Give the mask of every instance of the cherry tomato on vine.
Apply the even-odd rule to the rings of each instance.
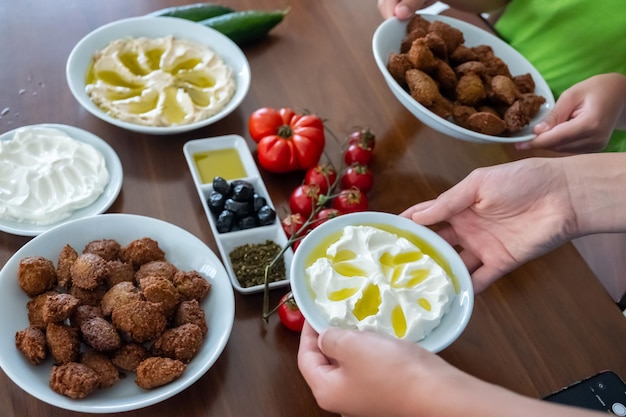
[[[320,197],[319,188],[317,185],[302,184],[294,189],[289,199],[291,213],[299,213],[304,219],[308,219],[315,208]]]
[[[327,194],[330,187],[333,185],[337,178],[337,173],[335,169],[332,165],[326,164],[319,164],[314,167],[308,169],[305,175],[304,182],[306,184],[315,185],[319,185],[320,194]]]
[[[279,303],[278,313],[281,323],[290,330],[299,332],[302,330],[304,323],[304,318],[293,297],[291,291],[282,297]]]
[[[336,217],[342,214],[338,209],[334,208],[324,208],[319,211],[315,216],[311,227],[316,227],[322,224],[328,220]]]
[[[368,127],[354,131],[348,137],[348,144],[354,144],[352,143],[361,144],[366,148],[369,148],[373,150],[375,147],[375,136]]]
[[[341,189],[348,189],[355,187],[359,189],[364,193],[369,192],[373,186],[374,178],[370,169],[366,165],[354,164],[346,168],[341,178]]]
[[[354,188],[343,190],[332,200],[332,207],[345,214],[355,212],[366,211],[368,208],[368,202],[366,194],[365,195],[362,191],[355,187]]]
[[[281,220],[281,225],[285,233],[288,238],[299,233],[303,226],[306,220],[300,213],[291,213]]]
[[[257,150],[260,165],[269,171],[277,173],[283,173],[311,168],[317,164],[323,152],[325,141],[323,121],[317,116],[310,114],[303,115],[297,114],[291,109],[283,108],[278,110],[266,107],[258,109],[252,113],[248,121],[248,126],[251,137],[257,144]]]
[[[371,148],[359,143],[351,143],[348,147],[344,153],[344,160],[347,166],[354,164],[368,165],[372,159],[373,153],[372,147]]]

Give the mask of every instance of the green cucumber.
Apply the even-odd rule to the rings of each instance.
[[[289,11],[289,7],[288,9],[269,11],[251,10],[239,11],[221,15],[200,21],[199,23],[212,28],[222,33],[238,44],[242,44],[254,41],[264,36],[273,28],[280,23]]]
[[[229,8],[229,7],[214,3],[208,3],[198,3],[181,6],[170,7],[158,10],[150,14],[150,16],[155,16],[176,17],[185,19],[196,22],[222,15],[234,12],[236,10]]]

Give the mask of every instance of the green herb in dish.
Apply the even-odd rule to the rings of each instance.
[[[241,286],[245,288],[257,285],[262,285],[265,281],[265,273],[268,266],[281,251],[280,245],[268,239],[266,242],[257,244],[244,244],[233,249],[229,255],[232,267],[236,277]],[[280,257],[268,271],[267,283],[274,282],[286,279],[284,258]]]

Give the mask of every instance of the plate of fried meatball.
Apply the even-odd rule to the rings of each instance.
[[[499,142],[506,143],[527,141],[534,138],[533,127],[541,121],[554,106],[554,97],[545,80],[529,61],[508,44],[490,33],[474,25],[448,16],[423,14],[418,14],[407,21],[401,21],[395,18],[388,19],[377,28],[372,41],[373,53],[378,67],[395,97],[415,116],[426,125],[451,137],[472,142],[487,143]]]
[[[35,397],[60,408],[81,412],[96,413],[123,412],[148,406],[164,400],[180,392],[205,374],[221,354],[230,336],[234,319],[234,293],[225,269],[215,254],[199,239],[183,229],[160,220],[136,215],[103,214],[66,223],[35,237],[12,256],[0,272],[0,305],[4,312],[0,327],[0,367],[17,385]]]

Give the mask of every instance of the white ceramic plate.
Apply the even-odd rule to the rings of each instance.
[[[57,124],[42,124],[27,127],[35,127],[39,126],[44,127],[55,128],[63,131],[73,138],[91,145],[100,151],[103,155],[106,161],[106,165],[110,175],[110,179],[102,194],[95,202],[88,206],[73,212],[71,216],[59,222],[48,225],[38,225],[30,223],[5,220],[0,219],[0,230],[16,235],[31,236],[35,236],[61,224],[70,221],[102,213],[108,209],[115,201],[121,189],[123,180],[123,171],[121,163],[118,156],[109,144],[97,136],[89,132],[72,126]],[[11,140],[14,136],[16,129],[0,135],[0,141]]]
[[[429,229],[401,216],[382,212],[359,212],[335,217],[312,230],[302,241],[295,253],[291,268],[291,288],[296,302],[305,318],[318,333],[330,326],[329,321],[315,303],[315,296],[308,283],[305,272],[307,267],[314,259],[310,259],[312,251],[322,244],[328,244],[327,240],[329,236],[340,231],[348,225],[390,226],[398,230],[402,230],[410,233],[427,243],[437,254],[448,262],[450,270],[458,284],[458,292],[452,302],[449,312],[444,315],[439,325],[423,339],[417,342],[423,347],[433,352],[439,352],[459,337],[469,322],[473,308],[474,300],[473,289],[469,273],[457,252],[442,238],[437,234]],[[428,249],[422,246],[422,252],[429,253]]]
[[[184,146],[183,150],[203,207],[220,252],[233,286],[238,292],[246,294],[264,291],[264,285],[257,285],[249,287],[243,287],[237,279],[228,255],[237,247],[246,244],[252,244],[263,243],[270,239],[282,247],[286,246],[288,240],[277,218],[273,224],[244,230],[237,230],[225,233],[218,233],[215,216],[210,210],[207,203],[207,198],[213,190],[212,182],[203,183],[193,156],[197,153],[230,148],[235,148],[246,172],[245,177],[229,179],[229,182],[236,179],[246,180],[252,184],[257,192],[266,199],[269,206],[275,208],[264,184],[249,148],[244,138],[237,135],[227,135],[218,137],[194,140],[187,142]],[[290,248],[285,251],[284,256],[286,279],[270,283],[269,288],[283,287],[289,283],[290,267],[294,251]]]
[[[156,135],[170,135],[192,130],[207,126],[220,120],[236,109],[246,96],[250,86],[251,77],[249,63],[240,48],[231,40],[220,32],[198,23],[171,17],[162,17],[140,16],[121,20],[110,23],[96,29],[80,40],[70,53],[66,67],[66,75],[70,90],[78,102],[89,112],[107,122],[122,128],[142,133]],[[90,99],[85,90],[85,79],[94,53],[104,48],[113,40],[128,37],[140,37],[157,38],[169,35],[205,44],[214,50],[234,72],[237,86],[236,91],[230,102],[218,113],[206,119],[190,124],[168,127],[157,127],[145,126],[127,122],[115,118],[109,115],[101,109]]]
[[[234,319],[234,294],[226,273],[218,258],[205,244],[192,234],[176,226],[157,219],[134,215],[118,214],[103,214],[66,223],[34,238],[13,255],[0,272],[0,307],[3,318],[0,322],[0,365],[5,373],[22,389],[42,401],[67,410],[89,413],[116,413],[145,407],[162,401],[180,392],[200,378],[215,362],[223,350],[230,336]],[[17,270],[20,260],[27,256],[43,256],[55,262],[61,249],[67,242],[80,252],[90,240],[107,238],[114,239],[123,245],[141,237],[150,237],[157,240],[167,259],[178,268],[184,270],[198,270],[212,285],[211,292],[201,304],[205,311],[209,332],[198,355],[189,363],[181,378],[167,385],[150,390],[142,390],[134,382],[134,374],[129,374],[112,387],[100,390],[83,399],[73,400],[52,391],[48,384],[52,363],[52,358],[37,366],[30,365],[15,347],[15,333],[29,325],[25,306],[29,298],[19,287],[17,280]]]
[[[406,35],[406,29],[407,21],[401,21],[396,18],[387,19],[378,27],[373,36],[372,45],[375,61],[385,80],[395,97],[415,116],[426,125],[451,137],[472,142],[485,143],[508,143],[528,141],[533,139],[536,135],[532,132],[533,127],[546,117],[554,106],[554,98],[550,89],[541,75],[529,61],[504,41],[484,30],[466,22],[446,16],[441,15],[421,14],[424,18],[430,21],[439,20],[463,31],[466,46],[488,45],[492,47],[495,55],[502,59],[508,66],[512,75],[531,74],[536,84],[535,94],[545,97],[546,101],[542,106],[538,114],[525,129],[511,136],[505,137],[487,135],[469,130],[436,115],[413,99],[393,78],[387,70],[387,63],[390,52],[399,52],[401,41]]]

